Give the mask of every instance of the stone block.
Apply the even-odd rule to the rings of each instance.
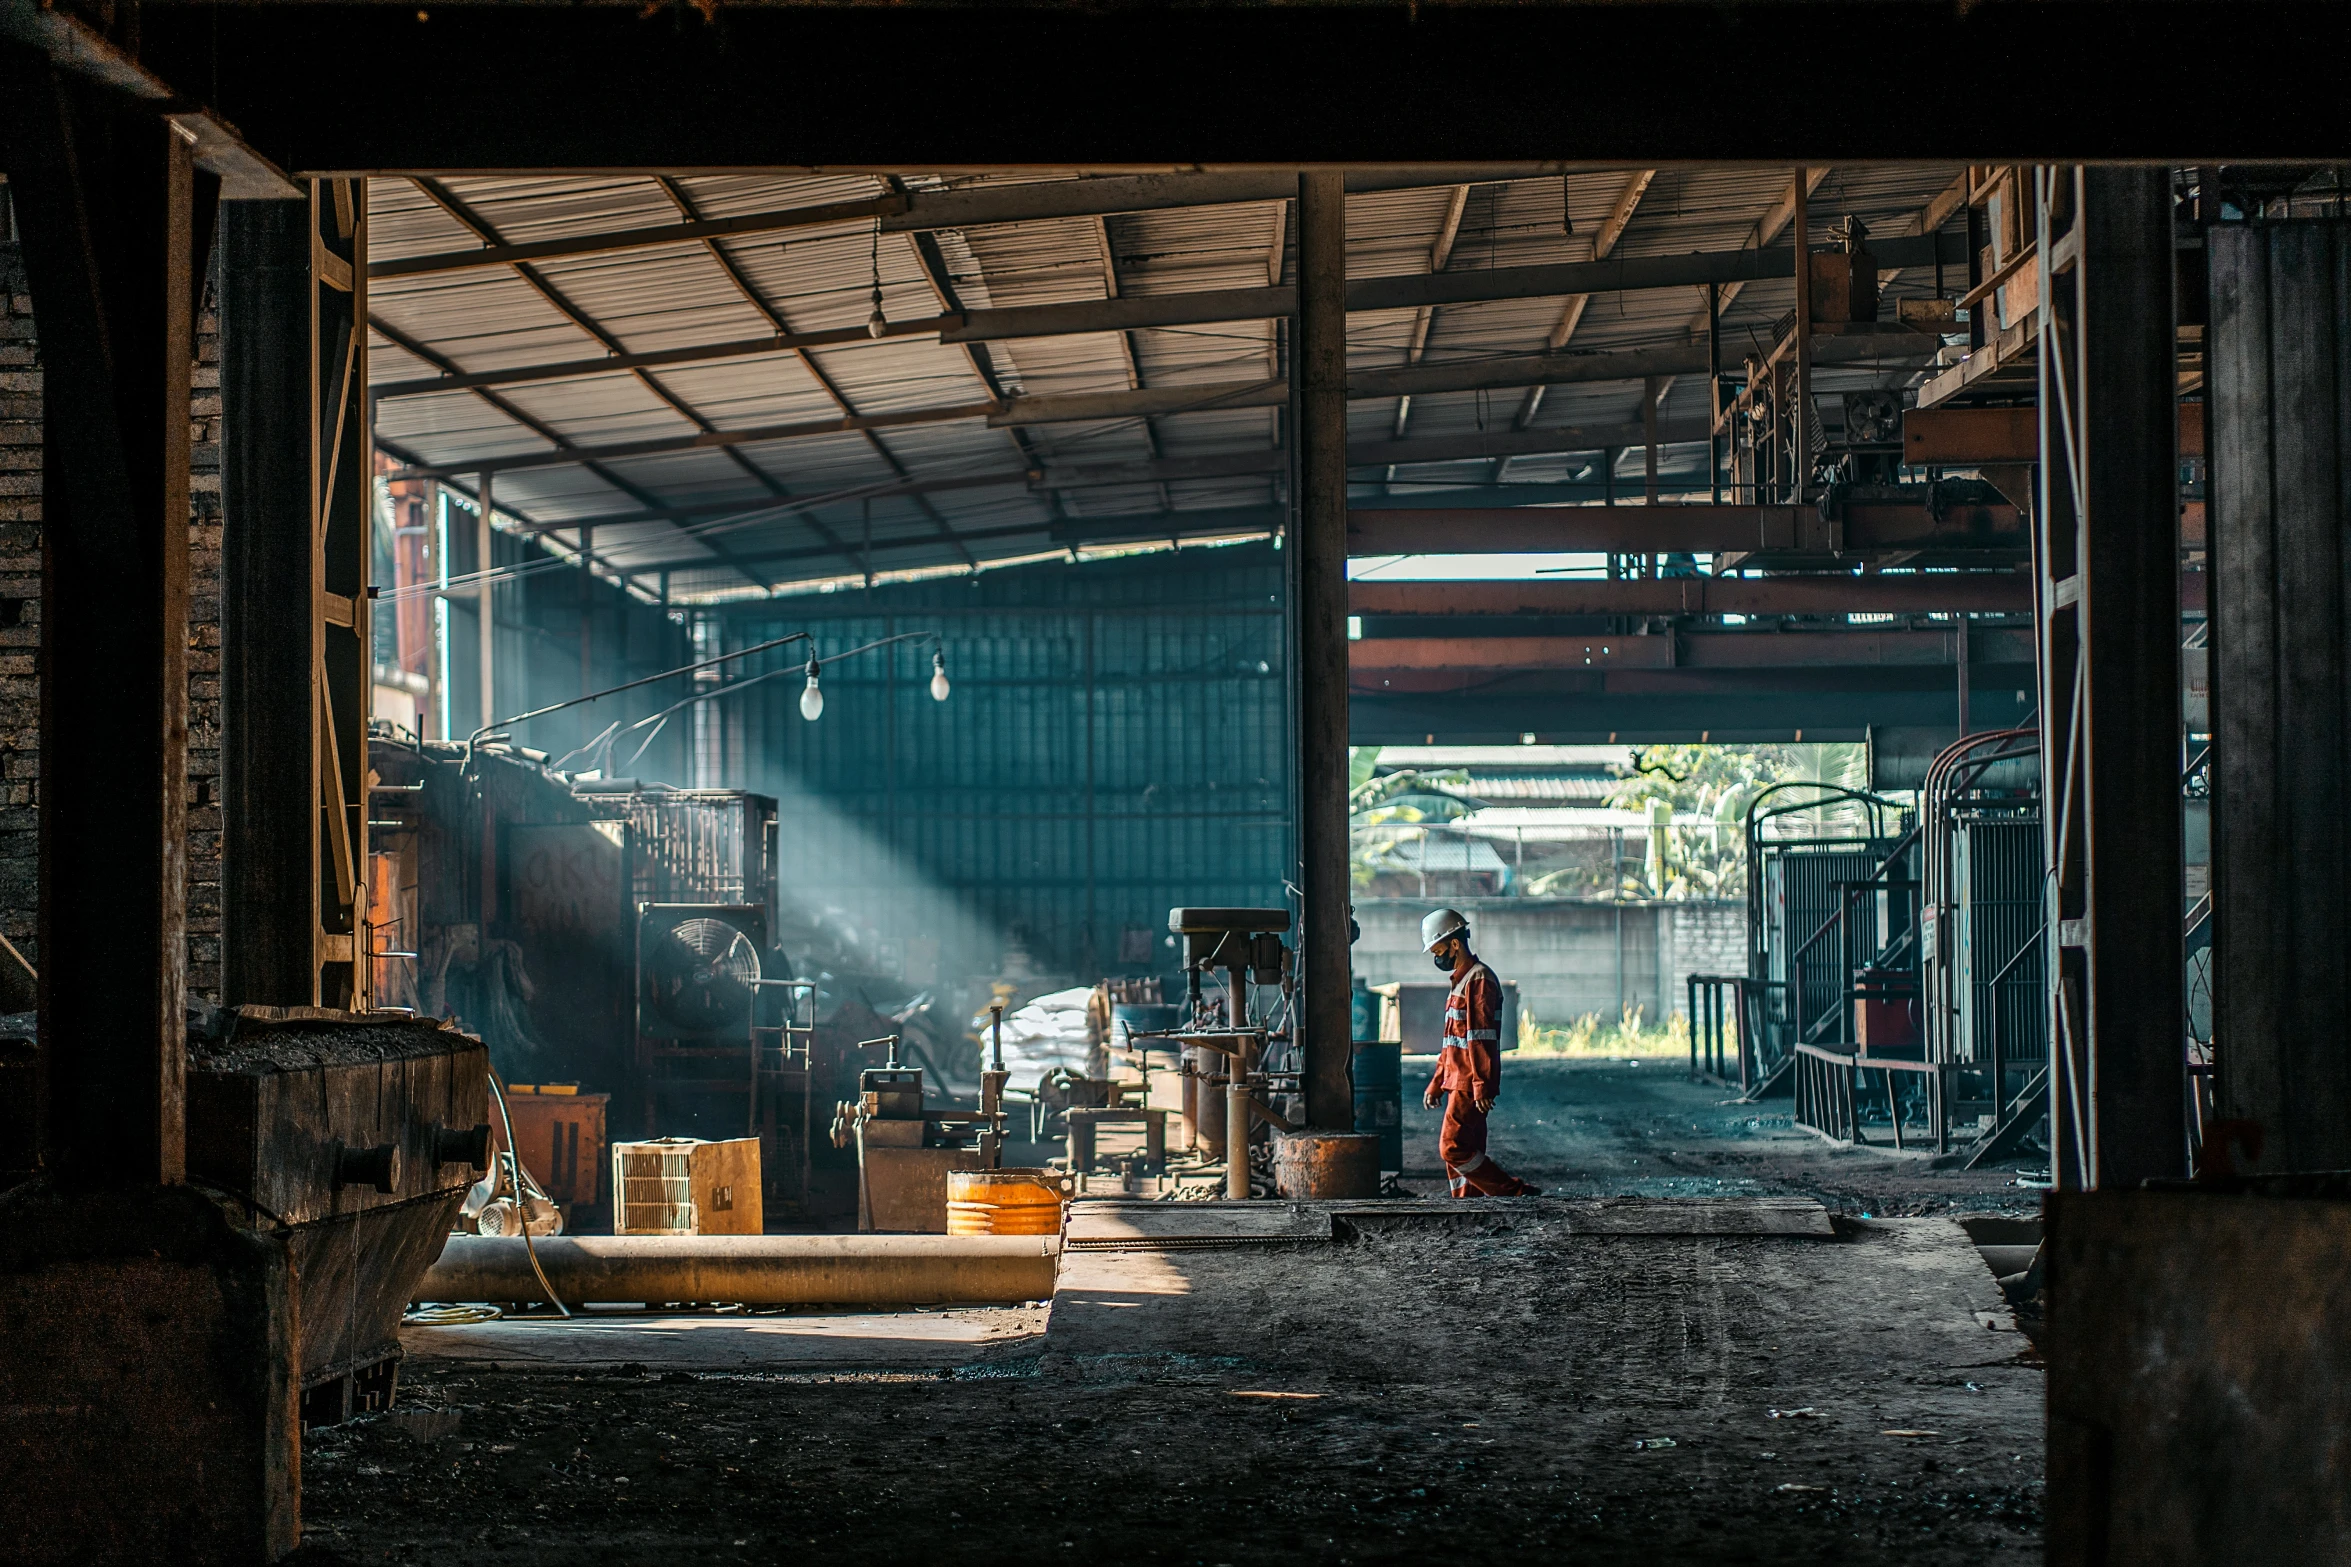
[[[8,1479],[7,1558],[13,1563],[166,1562],[191,1566],[269,1562],[294,1548],[300,1531],[294,1276],[285,1241],[245,1226],[219,1201],[189,1186],[63,1196],[37,1181],[0,1196],[0,1450]]]
[[[2049,1408],[2046,1559],[2051,1567],[2177,1567],[2226,1562],[2291,1567],[2351,1561],[2351,1359],[2351,1185],[2336,1177],[2270,1179],[2238,1191],[2126,1190],[2051,1194],[2047,1202]]]

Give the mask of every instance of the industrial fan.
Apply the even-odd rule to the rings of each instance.
[[[640,1036],[680,1040],[745,1037],[752,1015],[756,982],[760,977],[764,911],[756,906],[714,905],[647,905],[642,911],[638,947]]]

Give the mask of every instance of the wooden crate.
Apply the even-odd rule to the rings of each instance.
[[[761,1234],[765,1229],[757,1138],[706,1141],[684,1137],[612,1144],[613,1234]]]

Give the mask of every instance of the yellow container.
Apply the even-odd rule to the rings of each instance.
[[[1059,1235],[1062,1225],[1065,1179],[1059,1172],[1043,1169],[995,1169],[947,1172],[947,1233],[951,1235]]]

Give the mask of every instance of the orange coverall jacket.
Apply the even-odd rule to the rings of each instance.
[[[1429,1093],[1461,1091],[1472,1101],[1497,1099],[1500,1080],[1500,1031],[1503,996],[1500,982],[1490,968],[1473,957],[1455,969],[1453,987],[1448,997],[1443,1039]]]

